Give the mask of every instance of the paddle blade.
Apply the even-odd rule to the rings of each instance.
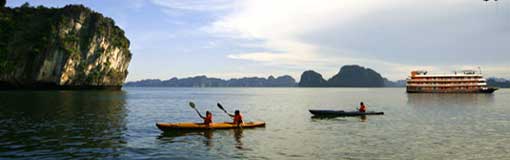
[[[196,108],[194,103],[193,102],[189,102],[189,106],[193,108]]]
[[[225,110],[221,104],[219,103],[217,103],[217,105],[221,110]]]

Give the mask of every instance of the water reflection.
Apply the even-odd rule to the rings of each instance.
[[[233,137],[235,141],[235,147],[238,149],[243,149],[243,144],[242,140],[243,136],[243,129],[234,129],[230,130],[216,130],[218,131],[212,130],[182,130],[170,131],[162,132],[158,137],[159,140],[166,141],[171,143],[178,142],[177,138],[184,137],[194,136],[198,135],[203,137],[205,138],[204,143],[204,145],[210,148],[214,146],[213,140],[216,131],[217,132],[223,132],[227,131],[229,132],[233,132]]]
[[[423,94],[407,94],[407,102],[409,105],[418,107],[423,106],[483,106],[491,104],[494,102],[494,94],[439,94],[425,93]]]
[[[158,137],[159,140],[167,141],[171,143],[178,142],[174,139],[181,137],[193,136],[197,135],[202,136],[205,138],[204,145],[211,147],[213,146],[212,140],[213,136],[213,130],[178,130],[174,131],[166,131],[161,133]]]
[[[367,122],[367,116],[366,115],[362,115],[361,117],[360,115],[360,121],[363,122]]]
[[[121,91],[1,91],[0,96],[0,141],[0,157],[15,158],[89,158],[110,158],[120,156],[119,150],[126,144],[123,134],[126,129],[125,93]]]
[[[234,137],[236,142],[235,147],[238,149],[243,149],[243,144],[241,140],[243,136],[243,129],[235,129],[233,130],[234,132]]]
[[[360,122],[367,122],[368,120],[368,116],[364,115],[351,117],[341,116],[319,116],[315,115],[311,117],[313,121],[314,120],[341,120],[345,121],[346,119],[344,118],[359,118]]]

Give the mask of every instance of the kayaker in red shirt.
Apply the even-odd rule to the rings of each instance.
[[[359,112],[366,112],[366,107],[362,101],[360,104]]]
[[[202,115],[198,115],[204,120],[204,124],[207,125],[211,124],[213,121],[213,117],[211,112],[210,111],[206,111],[206,115],[204,118]]]
[[[233,115],[229,114],[229,116],[233,118],[233,123],[239,125],[243,123],[243,117],[239,110],[235,110],[235,114]]]

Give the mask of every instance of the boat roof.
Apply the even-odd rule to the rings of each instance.
[[[480,74],[433,74],[429,75],[415,75],[415,77],[482,77],[482,75]]]
[[[482,74],[481,73],[474,70],[469,70],[453,71],[452,73],[444,74],[428,74],[428,72],[423,70],[418,70],[420,71],[412,71],[412,73],[415,73],[414,77],[475,77],[482,76]]]

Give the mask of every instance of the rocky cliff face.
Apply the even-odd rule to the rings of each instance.
[[[314,71],[310,70],[303,72],[303,75],[302,73],[300,81],[298,85],[300,87],[326,87],[327,85],[327,83],[322,76],[322,75]]]
[[[127,69],[132,55],[129,50],[129,41],[125,36],[123,30],[116,26],[113,20],[80,5],[71,5],[61,8],[30,7],[26,4],[17,8],[4,8],[0,10],[0,88],[58,89],[107,88],[117,89],[121,87],[128,73]]]

